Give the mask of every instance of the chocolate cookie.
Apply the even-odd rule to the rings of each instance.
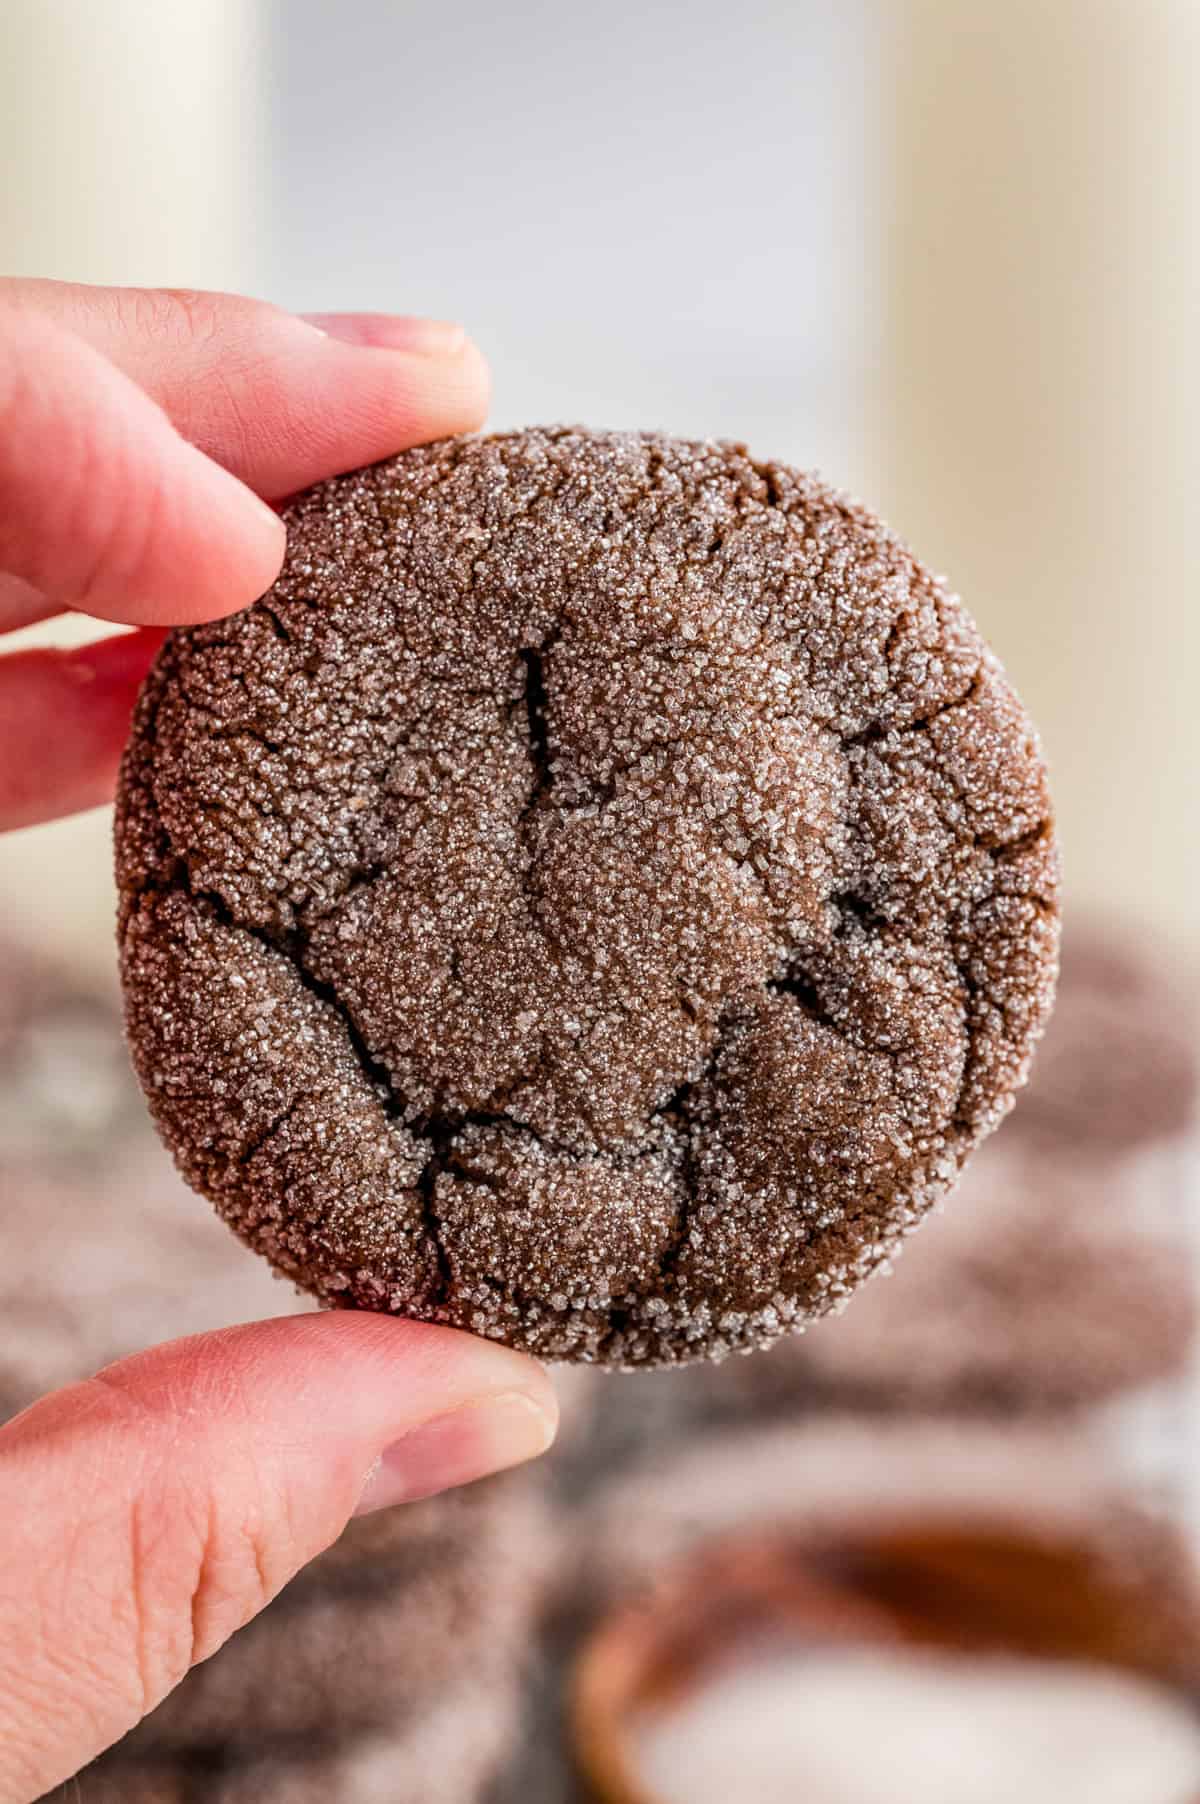
[[[288,563],[271,593],[238,618],[173,634],[143,690],[122,778],[117,831],[123,970],[131,1047],[156,1120],[185,1173],[250,1244],[326,1301],[451,1322],[549,1356],[630,1365],[673,1362],[767,1342],[836,1306],[922,1216],[1011,1102],[1050,1004],[1057,932],[1056,861],[1044,771],[1030,724],[960,605],[878,522],[807,475],[751,460],[741,447],[637,435],[533,431],[433,446],[319,486],[290,508]]]

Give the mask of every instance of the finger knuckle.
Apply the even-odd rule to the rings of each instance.
[[[164,1513],[163,1497],[142,1497],[130,1516],[130,1645],[141,1694],[141,1711],[150,1710],[197,1663],[204,1660],[265,1606],[283,1579],[273,1550],[274,1538],[263,1511],[255,1509],[232,1516],[210,1496],[199,1502],[175,1495]]]
[[[43,583],[42,566],[51,564],[50,593],[84,607],[126,584],[134,588],[161,527],[167,504],[166,475],[146,452],[145,417],[131,419],[114,401],[103,370],[93,369],[89,353],[43,321],[0,319],[0,557],[7,567],[32,565],[35,580]],[[22,505],[4,508],[3,496],[16,494]],[[29,474],[34,466],[44,473],[35,480]]]
[[[185,1458],[178,1438],[150,1411],[141,1425],[150,1442],[143,1470],[129,1500],[126,1545],[128,1581],[124,1589],[126,1616],[119,1628],[139,1694],[139,1713],[149,1711],[197,1663],[210,1655],[268,1602],[288,1576],[286,1518],[250,1461],[224,1475],[217,1486]],[[139,1407],[122,1386],[111,1386],[115,1414],[123,1420]]]
[[[203,1568],[203,1542],[185,1516],[175,1520],[169,1554],[164,1546],[161,1508],[140,1496],[130,1510],[126,1633],[132,1670],[139,1688],[138,1714],[145,1714],[178,1683],[193,1662],[193,1632],[186,1576]]]
[[[232,1521],[219,1519],[213,1511],[191,1591],[191,1662],[201,1661],[262,1608],[274,1594],[282,1578],[273,1546],[274,1538],[264,1510],[256,1506],[242,1512]]]
[[[183,287],[127,290],[121,303],[130,315],[125,322],[133,335],[165,343],[177,348],[203,348],[255,329],[263,318],[274,311],[267,303],[222,292]]]

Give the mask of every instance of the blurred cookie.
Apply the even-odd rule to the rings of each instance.
[[[1064,937],[1058,1006],[1039,1051],[1033,1076],[1010,1129],[1084,1163],[1106,1163],[1127,1152],[1195,1132],[1200,1081],[1200,1029],[1194,973],[1163,953],[1150,931],[1099,919],[1072,918]]]
[[[398,1735],[369,1736],[342,1748],[306,1750],[301,1746],[218,1760],[158,1757],[140,1761],[104,1760],[55,1793],[42,1804],[194,1804],[480,1804],[511,1751],[518,1724],[516,1673],[512,1673],[482,1689],[469,1681],[453,1683]]]
[[[107,1168],[96,1162],[90,1174],[52,1181],[14,1171],[0,1171],[0,1311],[6,1327],[0,1346],[0,1421],[48,1391],[90,1375],[108,1363],[163,1340],[311,1307],[223,1232],[212,1233],[178,1178],[147,1136],[142,1159],[125,1155]]]
[[[1138,1199],[1109,1174],[1031,1148],[1018,1136],[1004,1135],[980,1152],[943,1222],[900,1260],[893,1271],[876,1276],[841,1317],[814,1326],[800,1343],[787,1343],[756,1362],[733,1361],[713,1374],[706,1390],[710,1407],[773,1409],[834,1396],[866,1406],[1003,1411],[1075,1409],[1181,1372],[1188,1361],[1196,1326],[1196,1282],[1179,1245],[1139,1218]]]
[[[554,428],[432,445],[323,484],[291,504],[285,572],[263,601],[233,619],[172,634],[143,690],[123,771],[117,826],[123,972],[131,1046],[153,1112],[186,1175],[257,1250],[324,1299],[451,1323],[554,1357],[620,1365],[672,1363],[763,1344],[834,1307],[920,1219],[1011,1102],[1050,1004],[1057,949],[1057,863],[1044,770],[1029,720],[956,599],[872,516],[808,477],[729,445]]]
[[[27,941],[0,934],[0,1184],[9,1167],[91,1172],[98,1148],[107,1153],[132,1137],[148,1143],[140,1117],[143,1111],[122,1036],[118,994],[65,965]]]
[[[511,1753],[518,1725],[518,1690],[514,1672],[483,1687],[460,1681],[435,1698],[400,1738],[376,1738],[313,1760],[265,1760],[229,1769],[214,1792],[202,1794],[196,1804],[294,1804],[482,1804],[491,1783]]]
[[[213,1796],[212,1792],[204,1793],[198,1788],[210,1782],[212,1775],[200,1774],[178,1763],[169,1762],[159,1765],[121,1767],[98,1764],[86,1770],[86,1779],[82,1774],[45,1795],[39,1804],[100,1804],[197,1804]]]

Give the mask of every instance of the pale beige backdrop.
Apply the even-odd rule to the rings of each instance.
[[[253,288],[262,226],[264,143],[259,54],[261,19],[255,0],[31,0],[4,0],[0,25],[0,272],[113,283]],[[106,973],[113,966],[109,811],[82,818],[0,838],[0,911],[61,944],[72,955]],[[89,620],[70,620],[28,630],[5,644],[78,641],[104,631]]]
[[[880,196],[887,241],[878,396],[882,420],[872,492],[892,521],[950,575],[1003,655],[1043,731],[1054,769],[1070,897],[1107,901],[1193,946],[1197,935],[1200,548],[1200,7],[1190,0],[901,0],[892,7],[892,147]]]

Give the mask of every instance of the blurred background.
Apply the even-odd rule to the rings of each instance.
[[[0,15],[0,254],[6,274],[245,290],[297,310],[377,308],[463,320],[492,359],[497,426],[567,421],[746,439],[756,453],[813,467],[874,505],[958,589],[1013,675],[1044,736],[1058,797],[1073,970],[1045,1071],[975,1187],[988,1234],[999,1209],[1012,1234],[948,1240],[906,1315],[901,1275],[885,1306],[818,1330],[794,1367],[767,1355],[708,1382],[613,1381],[578,1399],[540,1544],[603,1551],[586,1599],[540,1574],[552,1595],[511,1802],[574,1796],[555,1757],[580,1638],[649,1572],[615,1550],[647,1534],[668,1569],[706,1536],[793,1511],[814,1486],[829,1520],[916,1469],[926,1489],[903,1492],[904,1521],[950,1494],[956,1523],[1005,1520],[1009,1577],[1032,1569],[1012,1548],[1092,1549],[1100,1513],[1073,1517],[1064,1499],[1111,1489],[1158,1524],[1154,1555],[1117,1566],[1141,1620],[1191,1592],[1175,1530],[1195,1541],[1199,1423],[1194,1402],[1195,1025],[1183,1002],[1196,952],[1200,443],[1200,8],[1191,0],[699,0],[680,6],[289,0],[8,0]],[[160,1331],[165,1295],[175,1330],[266,1308],[258,1267],[233,1269],[202,1204],[181,1200],[126,1084],[114,1018],[109,821],[104,812],[0,839],[1,991],[29,998],[0,1019],[0,1234],[28,1194],[92,1250],[48,1285],[70,1345],[43,1346],[0,1294],[0,1341],[13,1320],[28,1359],[0,1352],[0,1416],[38,1387]],[[580,1690],[596,1795],[619,1800],[775,1797],[763,1771],[741,1792],[715,1759],[678,1791],[679,1729],[655,1729],[647,1759],[659,1790],[638,1790],[610,1754],[680,1648],[651,1648],[618,1625],[592,1644]],[[1183,1660],[1112,1658],[1200,1698],[1200,1614],[1161,1631]],[[1187,1804],[1200,1775],[1197,1746],[1179,1743],[1186,1780],[1078,1793],[1091,1804]],[[339,1753],[322,1797],[399,1800],[385,1738],[382,1789]],[[916,1590],[965,1594],[963,1555],[940,1543]],[[150,1746],[227,1747],[205,1705]],[[789,1754],[739,1695],[723,1703],[788,1770]],[[683,1641],[705,1638],[672,1582],[663,1619]],[[945,1796],[1070,1800],[1063,1789],[976,1793],[956,1774]],[[422,1780],[424,1804],[483,1795],[474,1771],[453,1791]],[[733,1562],[714,1591],[745,1611],[745,1566]],[[715,1471],[734,1474],[726,1503],[693,1504]],[[886,1676],[866,1671],[853,1695],[896,1701]],[[150,1192],[167,1195],[188,1229],[164,1228]],[[895,1796],[865,1778],[832,1800]],[[762,1441],[767,1422],[793,1422],[796,1443]],[[1069,1617],[1078,1571],[1055,1566]],[[78,1180],[84,1168],[109,1199],[96,1209]],[[70,620],[20,637],[70,636]],[[1081,1723],[1121,1713],[1107,1697]],[[897,1346],[912,1385],[893,1384]]]
[[[493,359],[497,425],[569,420],[745,438],[757,452],[813,466],[871,502],[960,590],[1016,679],[1043,732],[1056,779],[1070,893],[1145,918],[1180,947],[1194,939],[1198,841],[1194,806],[1200,538],[1191,527],[1200,461],[1194,402],[1200,385],[1200,127],[1195,106],[1200,10],[1189,0],[978,0],[749,0],[743,5],[434,6],[371,0],[207,0],[172,8],[141,0],[9,0],[0,68],[0,241],[7,270],[86,280],[241,288],[295,309],[391,308],[465,320]],[[41,907],[84,946],[103,945],[105,830],[98,820],[30,835],[3,848],[1,893],[19,910],[33,869],[48,873]]]

